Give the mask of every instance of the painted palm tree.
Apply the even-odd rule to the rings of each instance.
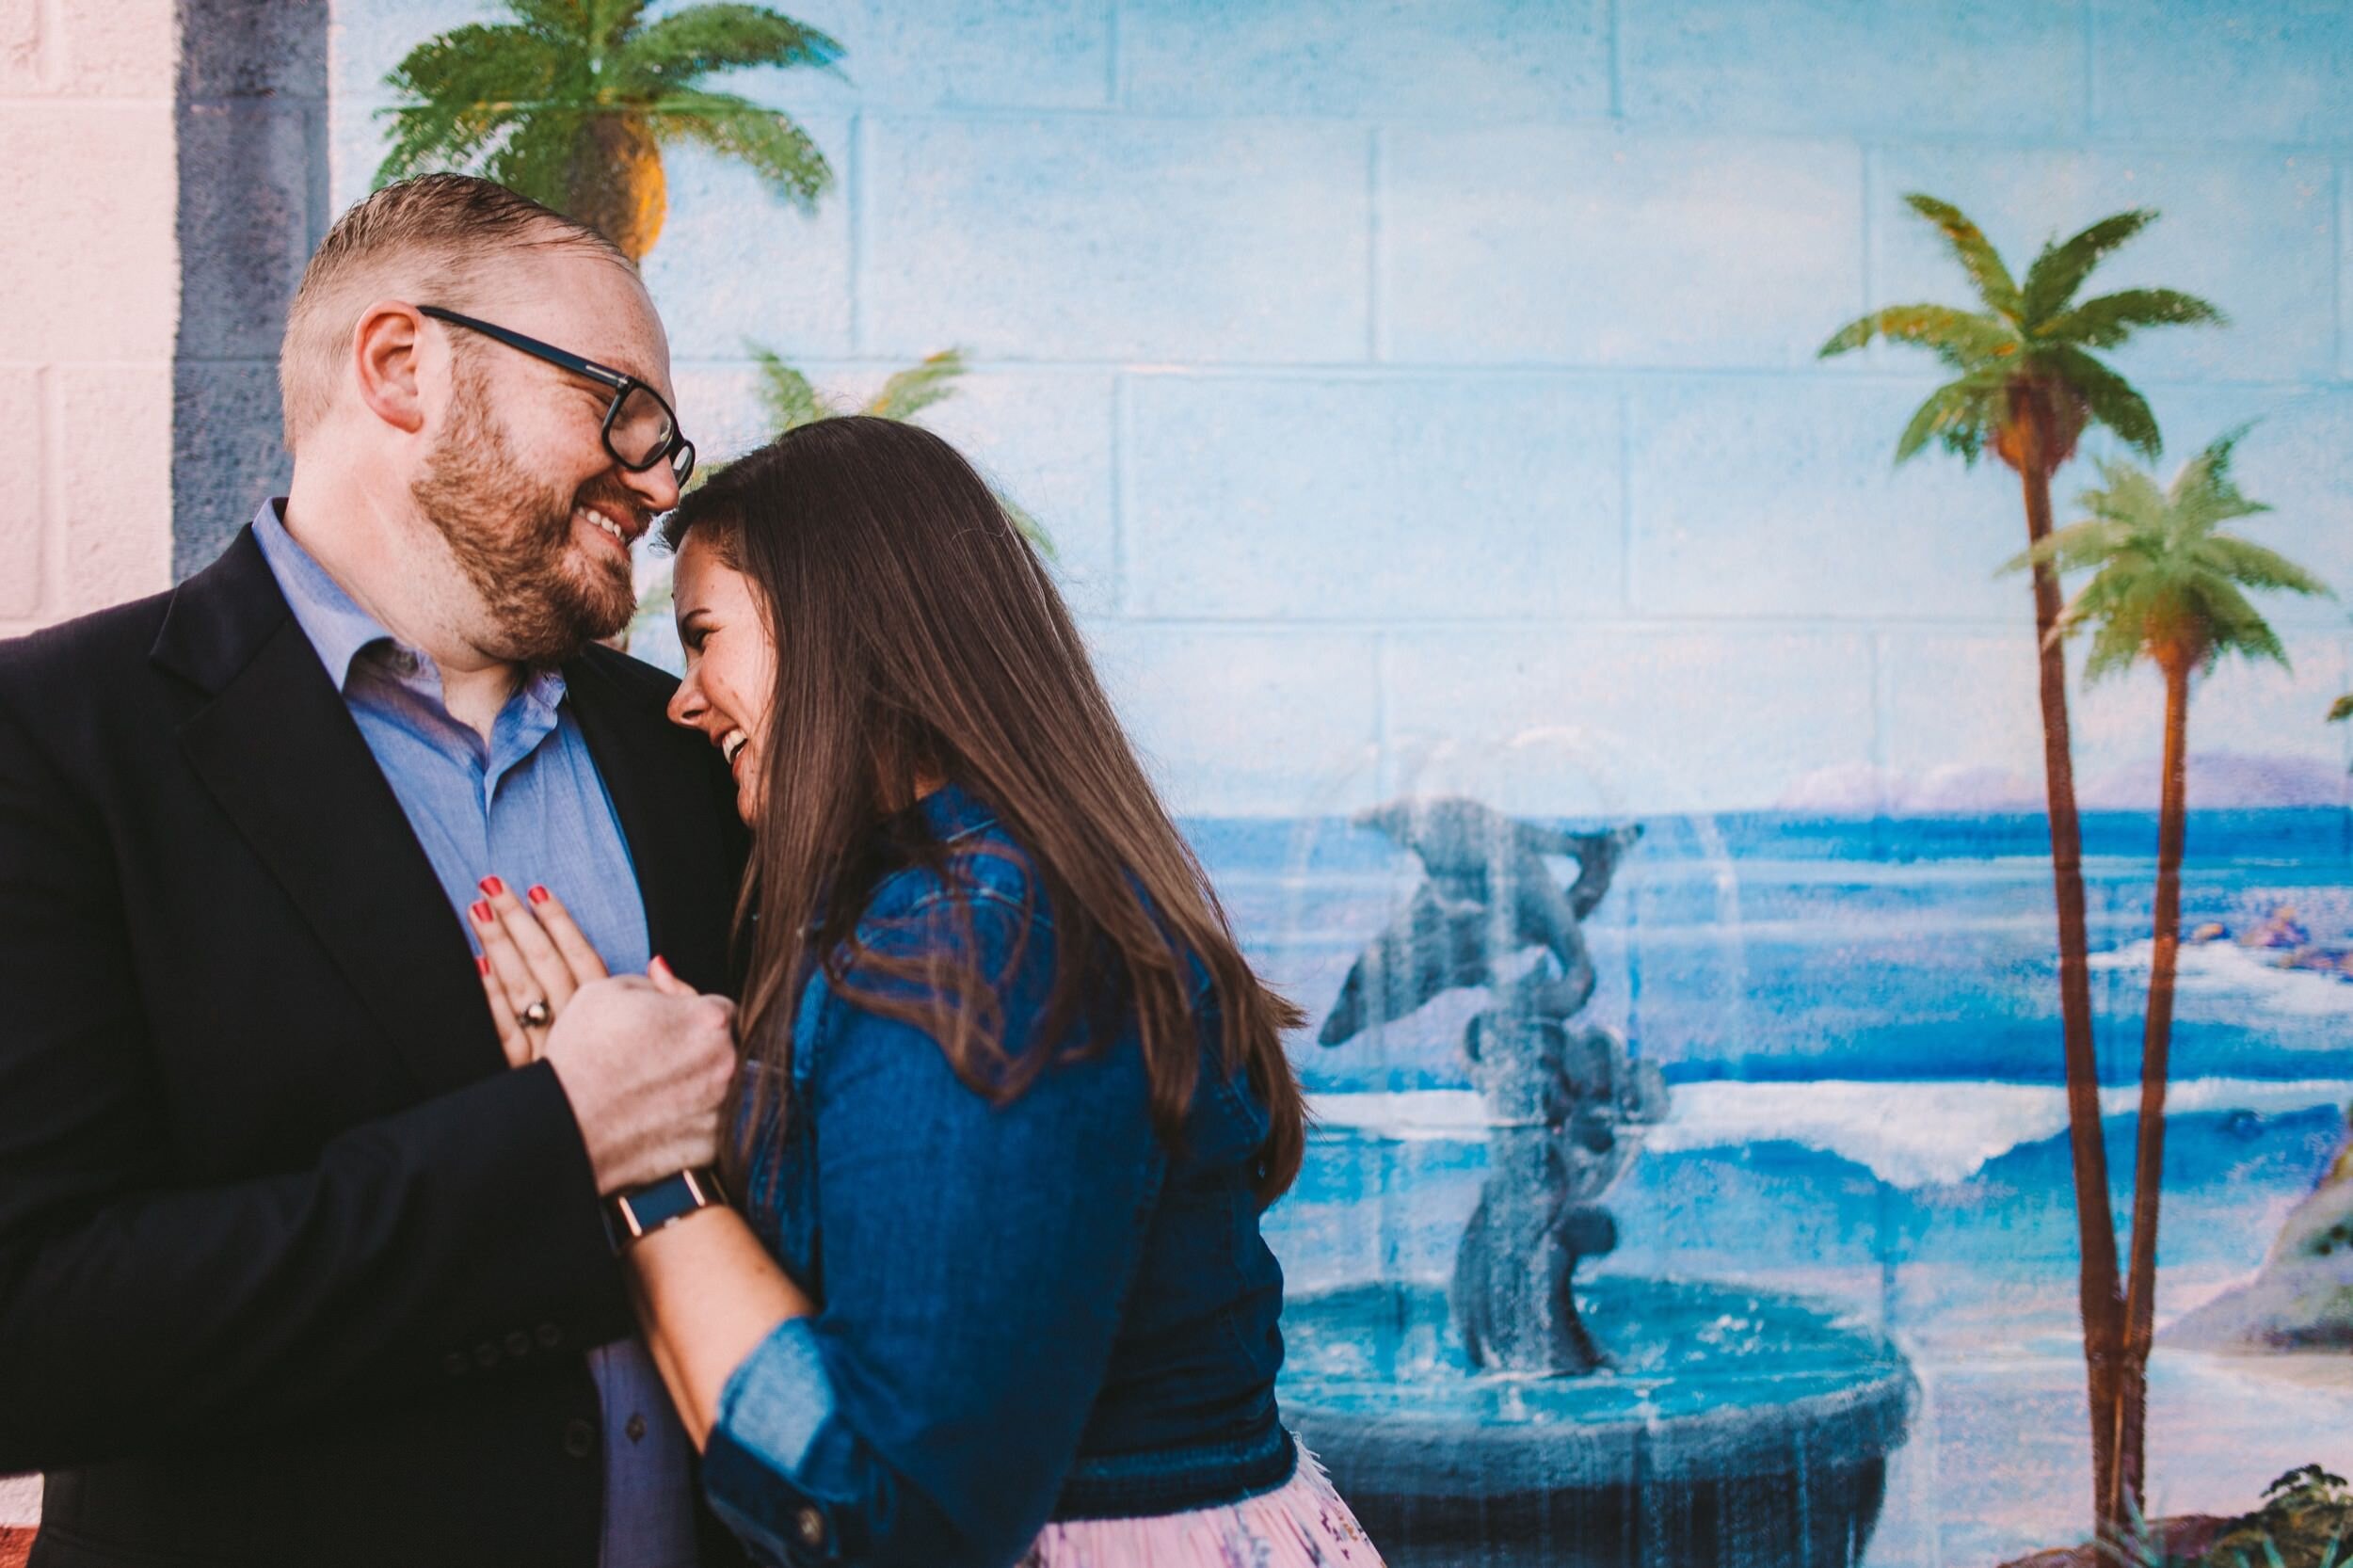
[[[442,168],[482,174],[600,230],[634,261],[643,260],[662,232],[667,207],[663,149],[692,142],[747,165],[805,207],[829,184],[833,172],[805,131],[787,115],[700,85],[712,73],[746,66],[833,68],[841,49],[828,36],[758,5],[702,4],[648,22],[647,0],[505,0],[514,21],[466,24],[417,44],[386,79],[407,101],[390,111],[395,127],[392,149],[377,172],[378,184]]]
[[[821,394],[804,374],[772,350],[754,344],[749,349],[761,376],[760,399],[775,436],[823,418],[852,412],[899,421],[913,421],[923,411],[954,395],[968,365],[961,349],[952,348],[934,353],[917,364],[891,375],[873,397],[862,405],[844,404]],[[1035,518],[1000,491],[998,498],[1020,532],[1049,560],[1057,554],[1052,540]]]
[[[1989,449],[2020,475],[2030,548],[2051,536],[2050,482],[2089,424],[2105,425],[2127,446],[2153,457],[2161,448],[2157,423],[2141,395],[2097,357],[2145,328],[2222,323],[2222,312],[2201,299],[2169,289],[2132,289],[2078,301],[2076,296],[2101,261],[2156,219],[2154,211],[2134,209],[2105,217],[2063,242],[2047,243],[2020,283],[1976,224],[1949,203],[1914,192],[1904,200],[1941,232],[1977,292],[1978,310],[1928,303],[1888,307],[1847,324],[1819,351],[1824,358],[1857,350],[1878,338],[1928,349],[1956,375],[1923,402],[1897,441],[1896,462],[1905,462],[1934,442],[1971,465]],[[2090,1006],[2080,830],[2073,774],[2063,652],[2052,634],[2061,609],[2057,573],[2045,561],[2033,565],[2046,785],[2057,921],[2064,1057],[2080,1246],[2080,1298],[2093,1435],[2095,1509],[2105,1534],[2121,1539],[2124,1523],[2109,1505],[2117,1493],[2113,1424],[2124,1329],[2124,1311],[2102,1128]]]
[[[773,437],[818,420],[852,412],[907,422],[957,392],[956,382],[969,368],[961,349],[945,349],[888,376],[876,393],[863,404],[845,404],[820,392],[807,376],[772,350],[753,344],[747,349],[760,373],[760,399]],[[626,649],[632,635],[650,622],[668,618],[671,613],[671,584],[665,568],[644,585],[638,609],[618,646]],[[1049,560],[1057,555],[1051,537],[1032,514],[1000,490],[998,499],[1018,530]],[[690,485],[702,483],[723,464],[701,468]]]
[[[2152,1341],[2170,1032],[2179,939],[2180,875],[2185,831],[2185,739],[2191,682],[2228,654],[2288,665],[2284,648],[2245,594],[2247,590],[2329,594],[2313,575],[2262,545],[2220,530],[2223,523],[2270,510],[2239,491],[2229,469],[2244,426],[2215,440],[2163,488],[2146,471],[2121,459],[2101,464],[2104,485],[2080,498],[2090,516],[2049,536],[2006,564],[2005,570],[2089,571],[2094,575],[2060,610],[2047,639],[2055,646],[2069,634],[2088,634],[2087,684],[2125,670],[2145,659],[2159,670],[2165,684],[2163,763],[2151,972],[2145,1016],[2130,1246],[2118,1396],[2112,1416],[2116,1470],[2103,1509],[2110,1520],[2141,1508],[2147,1366]]]

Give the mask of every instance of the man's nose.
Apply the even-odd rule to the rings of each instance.
[[[666,512],[676,507],[680,496],[680,488],[667,457],[644,470],[633,472],[623,471],[623,481],[646,504],[648,511],[654,513]]]

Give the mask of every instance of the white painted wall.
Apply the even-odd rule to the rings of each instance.
[[[0,0],[0,424],[11,483],[0,510],[0,637],[166,587],[169,582],[172,362],[178,311],[174,106],[176,36],[171,0]],[[0,1523],[8,1520],[13,1494],[0,1489]]]

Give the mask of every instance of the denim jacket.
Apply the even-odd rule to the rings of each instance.
[[[1296,1454],[1272,1394],[1280,1357],[1281,1270],[1260,1236],[1251,1173],[1269,1117],[1244,1079],[1221,1069],[1213,993],[1193,963],[1203,1074],[1175,1148],[1155,1137],[1135,1015],[1095,1054],[1051,1065],[1012,1102],[997,1107],[960,1080],[929,1033],[855,1006],[818,973],[799,999],[789,1094],[753,1144],[747,1209],[766,1246],[821,1305],[815,1316],[786,1321],[729,1377],[702,1470],[711,1503],[757,1556],[771,1562],[1002,1566],[1016,1561],[1048,1519],[1165,1513],[1235,1500],[1288,1480]],[[1036,1039],[1055,968],[1056,935],[1041,891],[1032,906],[1026,857],[981,802],[952,785],[914,808],[947,856],[947,876],[919,865],[892,872],[876,888],[858,923],[861,945],[899,958],[946,946],[994,982],[1006,1052],[1067,1051],[1086,1037],[1084,1018],[1064,1041]],[[905,985],[851,969],[848,980],[872,991]]]

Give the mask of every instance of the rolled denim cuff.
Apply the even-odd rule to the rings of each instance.
[[[796,1475],[822,1424],[832,1416],[836,1404],[832,1387],[808,1318],[787,1319],[733,1371],[723,1389],[715,1421],[737,1445],[783,1476]]]

